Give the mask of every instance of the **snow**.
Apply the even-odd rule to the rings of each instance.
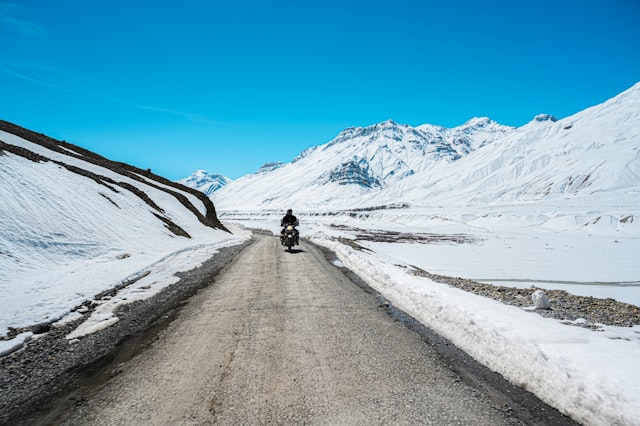
[[[396,209],[358,218],[345,214],[318,217],[317,212],[296,211],[302,236],[335,252],[339,258],[334,265],[351,269],[392,303],[446,338],[480,362],[515,384],[524,388],[584,425],[633,425],[640,416],[640,326],[628,327],[599,326],[598,332],[536,315],[533,300],[529,309],[522,309],[469,293],[410,273],[412,264],[433,273],[464,277],[499,276],[504,273],[513,278],[519,277],[519,286],[565,289],[572,293],[608,297],[640,305],[637,254],[640,250],[640,240],[637,233],[616,243],[568,232],[561,235],[519,231],[511,235],[503,229],[490,240],[488,231],[477,232],[462,223],[444,225],[447,231],[453,233],[467,231],[479,240],[465,244],[439,243],[387,243],[356,240],[357,244],[368,250],[357,250],[338,241],[338,237],[354,240],[366,228],[378,235],[386,230],[403,230],[409,233],[443,231],[439,227],[429,228],[420,211]],[[278,232],[279,213],[221,212],[221,217],[244,226]],[[620,285],[612,282],[604,284],[536,280],[535,277],[574,279],[593,276],[604,277],[618,268],[615,277],[621,280],[635,279],[634,284]],[[609,256],[601,257],[609,245],[612,251]],[[562,254],[562,261],[551,262],[557,254]],[[500,244],[509,244],[498,251],[494,249]],[[581,250],[564,250],[574,246]]]
[[[70,335],[72,340],[119,321],[114,312],[120,305],[151,296],[177,280],[175,273],[197,267],[223,247],[238,244],[247,239],[250,234],[240,231],[232,234],[205,226],[172,195],[154,187],[63,153],[56,152],[0,130],[0,141],[24,148],[48,158],[135,186],[145,192],[164,212],[154,210],[140,198],[123,188],[113,191],[89,178],[73,173],[52,161],[36,163],[8,152],[0,154],[0,222],[0,289],[2,308],[0,312],[0,336],[7,335],[9,328],[21,328],[78,316],[76,308],[107,290],[123,287],[111,300],[94,300],[97,308],[91,317]],[[168,230],[156,216],[161,214],[183,228],[192,238],[179,237]],[[0,341],[0,351],[16,350],[24,341],[24,334],[18,339]],[[203,214],[206,209],[202,202],[185,191],[183,195]],[[155,186],[166,187],[160,183],[154,182]]]
[[[177,182],[189,187],[194,188],[208,195],[209,195],[218,190],[230,182],[231,180],[225,176],[215,174],[211,174],[204,170],[196,170],[192,175],[186,178],[178,180]]]
[[[567,290],[571,293],[607,297],[640,306],[640,87],[640,83],[615,98],[562,120],[534,121],[518,129],[507,128],[482,117],[452,130],[426,124],[415,129],[388,121],[368,128],[348,128],[329,144],[308,149],[291,163],[232,181],[211,195],[221,218],[234,234],[205,227],[173,197],[160,190],[61,153],[56,153],[0,131],[0,140],[132,185],[139,186],[164,210],[164,214],[192,235],[191,239],[176,236],[163,227],[146,203],[126,191],[116,192],[52,163],[35,163],[7,152],[0,153],[0,295],[0,336],[15,328],[58,320],[63,324],[77,318],[86,308],[74,309],[105,290],[122,287],[115,295],[92,301],[97,306],[90,318],[67,337],[72,341],[118,321],[116,307],[151,295],[176,281],[175,273],[196,267],[222,247],[244,242],[250,235],[240,227],[267,229],[277,235],[280,217],[290,206],[301,222],[301,235],[336,252],[336,265],[350,268],[393,303],[508,380],[528,390],[577,421],[587,425],[637,425],[640,418],[640,327],[599,327],[598,331],[572,326],[537,315],[534,310],[509,306],[409,273],[414,266],[433,273],[508,285]],[[368,187],[326,180],[329,172],[356,158],[381,185]],[[464,240],[461,244],[447,240],[383,241],[362,237],[389,234],[451,236]],[[0,353],[12,352],[34,336],[28,331],[9,341],[0,341]],[[354,240],[364,251],[341,243],[338,237]],[[192,195],[184,193],[199,210],[205,210]]]
[[[640,326],[624,327],[599,326],[597,331],[565,324],[536,314],[533,299],[529,309],[520,309],[411,274],[413,266],[435,274],[467,278],[502,285],[566,290],[573,294],[614,299],[640,307],[640,83],[606,102],[558,121],[539,116],[520,128],[506,128],[486,119],[474,119],[453,130],[425,124],[415,129],[424,139],[417,145],[411,127],[385,122],[365,128],[348,128],[329,143],[306,150],[297,159],[267,174],[242,176],[211,196],[223,221],[278,233],[279,219],[289,207],[299,219],[301,235],[336,252],[339,260],[334,263],[350,268],[393,303],[514,384],[519,385],[584,425],[637,425],[640,418]],[[366,172],[350,182],[327,181],[327,172],[355,160]],[[391,233],[407,236],[425,235],[425,240],[387,240],[381,237]],[[379,171],[408,169],[415,171],[387,176]],[[466,241],[427,240],[429,234]],[[341,243],[338,238],[353,240],[363,250]],[[467,134],[467,144],[455,145],[458,136]],[[374,177],[380,185],[370,185]]]
[[[146,272],[140,275],[139,279],[117,292],[115,296],[111,296],[95,301],[96,306],[90,317],[66,337],[71,340],[76,339],[98,331],[119,321],[114,311],[122,305],[128,303],[149,298],[166,287],[179,281],[176,272],[189,270],[199,266],[206,260],[217,253],[218,249],[229,245],[229,241],[222,241],[217,244],[204,244],[200,246],[189,247],[180,251],[171,253],[156,263],[146,267]],[[240,234],[248,235],[249,234],[240,232]]]
[[[10,340],[0,340],[0,357],[7,355],[19,349],[27,342],[32,338],[33,334],[32,332],[24,332],[19,334],[14,338]]]
[[[446,206],[487,208],[494,204],[501,206],[537,203],[558,204],[562,211],[570,198],[593,203],[596,207],[608,205],[619,208],[613,213],[627,215],[619,201],[627,202],[640,196],[640,88],[639,84],[606,102],[557,121],[533,121],[519,128],[512,128],[476,119],[452,129],[426,125],[414,128],[388,121],[364,128],[348,128],[330,142],[306,151],[295,160],[270,172],[245,176],[235,180],[213,194],[211,198],[220,209],[247,211],[284,209],[289,204],[305,208],[331,211],[399,204],[429,207]],[[358,165],[362,178],[348,180],[330,179],[331,171],[341,171],[351,162]]]
[[[394,304],[450,340],[477,360],[514,383],[530,391],[549,404],[583,424],[634,424],[640,415],[640,326],[629,329],[605,326],[603,332],[596,332],[582,328],[565,325],[555,320],[542,317],[530,312],[408,274],[407,270],[377,257],[328,240],[315,239],[337,252],[342,263],[359,274]]]

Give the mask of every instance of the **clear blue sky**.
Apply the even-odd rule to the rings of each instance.
[[[302,149],[327,142],[348,126],[367,126],[388,119],[415,126],[426,123],[455,127],[475,116],[487,116],[505,125],[522,126],[540,112],[566,117],[618,94],[640,81],[640,2],[635,0],[449,1],[410,0],[376,1],[260,1],[228,0],[134,1],[130,0],[0,1],[0,118],[84,147],[115,160],[128,162],[176,180],[200,168],[234,178],[255,171],[264,161],[291,161]]]

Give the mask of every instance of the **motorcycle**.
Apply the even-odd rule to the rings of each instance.
[[[289,224],[284,227],[284,230],[281,236],[281,244],[286,246],[288,252],[292,252],[292,247],[299,244],[298,237],[295,226],[297,224]]]

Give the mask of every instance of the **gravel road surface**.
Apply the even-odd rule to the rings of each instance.
[[[429,341],[390,313],[390,308],[370,291],[364,291],[339,268],[327,261],[325,251],[303,242],[293,254],[285,252],[276,237],[256,234],[256,242],[249,246],[206,287],[193,296],[170,324],[156,335],[154,342],[138,355],[110,368],[109,379],[96,382],[73,397],[73,407],[57,413],[53,423],[74,425],[193,424],[428,424],[439,425],[572,424],[567,419],[529,395],[538,414],[512,408],[503,398],[510,390],[497,391],[477,377],[469,378],[469,371],[476,369],[488,375],[465,358],[463,375],[439,346],[453,346]]]

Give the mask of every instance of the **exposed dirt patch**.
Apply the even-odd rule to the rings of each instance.
[[[634,305],[617,301],[611,298],[603,299],[575,295],[563,290],[550,290],[538,287],[521,288],[500,286],[484,283],[458,277],[451,277],[430,273],[412,265],[412,273],[416,275],[426,277],[434,281],[450,285],[472,293],[497,300],[503,303],[524,308],[529,308],[533,307],[532,294],[539,289],[543,290],[551,303],[551,310],[538,309],[533,312],[546,317],[558,319],[568,324],[596,330],[604,325],[630,327],[640,324],[640,308]],[[368,230],[340,225],[332,225],[333,228],[355,233],[355,240],[337,236],[336,240],[359,251],[372,251],[358,243],[358,241],[387,242],[391,243],[454,244],[472,244],[480,241],[473,236],[462,234],[455,234],[403,233],[392,231]]]
[[[392,243],[410,243],[433,244],[474,244],[478,242],[479,238],[466,234],[447,234],[425,233],[405,233],[396,231],[380,230],[369,230],[341,225],[331,225],[332,228],[339,229],[355,233],[355,240],[366,241]]]

